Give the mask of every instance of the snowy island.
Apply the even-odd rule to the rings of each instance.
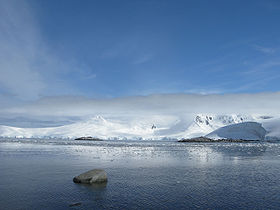
[[[174,116],[157,115],[145,116],[141,118],[123,118],[118,119],[114,118],[97,116],[69,124],[56,127],[30,128],[25,128],[0,125],[0,136],[6,138],[54,138],[97,141],[106,140],[164,140],[168,139],[173,140],[198,141],[209,142],[211,140],[229,141],[236,140],[240,141],[247,140],[280,140],[280,134],[279,129],[280,121],[280,116],[245,115],[234,114],[226,115],[204,114],[197,114],[191,119],[173,115]],[[202,139],[197,137],[204,137]]]

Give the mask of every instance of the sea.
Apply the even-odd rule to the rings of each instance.
[[[0,209],[280,209],[280,143],[274,142],[228,143],[180,143],[172,140],[160,141],[129,140],[123,141],[80,141],[60,139],[25,139],[1,138],[0,143]],[[108,184],[86,185],[73,183],[73,177],[92,169],[104,169],[108,176]]]

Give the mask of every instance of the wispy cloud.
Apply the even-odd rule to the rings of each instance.
[[[149,53],[139,56],[137,58],[136,57],[132,63],[135,64],[142,64],[147,62],[151,60],[154,56],[153,54]]]
[[[94,79],[98,76],[95,74],[90,74],[84,77],[86,79]]]
[[[57,53],[50,49],[44,41],[44,38],[39,29],[40,29],[39,25],[32,9],[26,1],[12,1],[0,1],[0,71],[0,91],[15,97],[27,100],[33,100],[43,95],[48,95],[54,92],[57,94],[67,94],[71,91],[76,92],[69,86],[67,81],[63,79],[67,74],[75,72],[83,72],[85,67],[74,60],[70,63],[69,61],[62,60]],[[94,73],[89,76],[93,78]]]
[[[242,92],[251,90],[255,91],[259,91],[263,89],[267,86],[272,84],[273,81],[277,84],[280,77],[279,73],[280,65],[279,59],[274,59],[272,60],[266,60],[262,62],[256,63],[252,63],[249,65],[245,64],[246,67],[247,68],[240,72],[240,82],[239,80],[240,85],[234,89],[233,88],[233,92],[238,92],[242,91]]]
[[[280,61],[274,60],[269,60],[271,61],[266,61],[260,64],[255,64],[254,66],[247,70],[241,73],[244,74],[254,75],[259,74],[266,73],[266,74],[275,67],[280,67]]]
[[[266,0],[264,1],[258,1],[258,2],[262,8],[265,8],[271,11],[278,11],[280,10],[280,6],[279,1],[275,0]]]
[[[46,85],[43,80],[42,76],[39,72],[37,62],[43,59],[36,59],[46,55],[40,49],[41,41],[38,37],[38,31],[32,26],[37,24],[36,23],[30,14],[28,6],[22,1],[18,2],[14,1],[0,1],[0,31],[1,29],[0,38],[0,75],[1,73],[0,82],[1,86],[7,90],[10,94],[19,95],[30,98],[39,94],[44,89]]]
[[[195,89],[188,89],[183,92],[185,93],[198,94],[203,95],[216,94],[220,94],[225,92],[225,90],[215,89],[204,89],[199,88]]]
[[[276,52],[278,50],[276,48],[266,47],[265,47],[258,45],[253,45],[253,48],[258,51],[266,54],[272,54]]]
[[[134,64],[135,65],[142,64],[148,62],[154,58],[154,53],[147,51],[140,46],[139,45],[139,41],[138,43],[137,38],[129,38],[126,40],[121,40],[116,43],[109,48],[104,50],[101,54],[100,57],[102,59],[119,59],[123,58],[130,63]]]
[[[263,86],[265,86],[275,80],[279,80],[280,76],[280,75],[276,74],[278,75],[272,75],[261,78],[262,77],[254,77],[250,80],[242,85],[239,86],[232,91],[234,92],[247,91],[251,89],[257,90],[263,88]]]
[[[105,59],[112,59],[120,57],[127,57],[131,56],[136,49],[137,51],[137,44],[132,40],[121,40],[119,41],[103,51],[100,56],[100,58]]]

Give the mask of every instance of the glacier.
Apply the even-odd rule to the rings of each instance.
[[[206,135],[207,138],[216,139],[235,139],[254,140],[264,140],[266,134],[266,130],[264,129],[260,123],[254,122],[241,122],[243,123],[239,123],[226,126],[219,128],[216,130]]]
[[[280,132],[278,128],[280,127],[280,118],[276,116],[249,115],[239,114],[195,114],[190,120],[182,116],[170,115],[158,115],[144,116],[140,118],[114,118],[98,116],[94,116],[87,119],[70,124],[55,127],[35,128],[25,128],[2,125],[0,125],[0,137],[21,138],[75,138],[83,136],[90,136],[102,139],[119,140],[123,140],[128,139],[135,140],[139,139],[148,140],[175,139],[191,138],[201,136],[206,136],[214,138],[225,138],[254,139],[280,139]]]

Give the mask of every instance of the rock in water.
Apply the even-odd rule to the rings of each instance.
[[[101,169],[94,169],[87,172],[80,174],[80,175],[73,178],[73,182],[78,183],[88,184],[101,183],[107,182],[107,175],[105,171]]]
[[[83,204],[80,202],[76,203],[74,203],[69,205],[69,207],[79,206]]]

